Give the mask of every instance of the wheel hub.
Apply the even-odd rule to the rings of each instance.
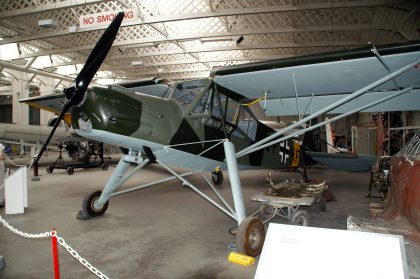
[[[92,200],[91,206],[92,210],[96,211],[100,211],[102,208],[103,206],[104,205],[99,202],[99,198],[96,198]]]

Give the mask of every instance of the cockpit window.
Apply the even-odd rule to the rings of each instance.
[[[252,115],[246,105],[240,103],[222,94],[214,94],[213,96],[211,114],[212,117],[207,121],[207,125],[215,127],[219,129],[223,129],[223,122],[227,133],[232,133],[236,136],[242,138],[246,136],[250,138],[251,140],[255,140],[258,123],[254,116]]]
[[[173,92],[169,98],[174,100],[180,104],[183,111],[186,111],[190,104],[193,103],[196,98],[202,95],[204,89],[205,90],[206,89],[206,85],[202,82],[199,80],[195,80],[197,81],[190,81],[179,83],[176,86],[176,87]]]

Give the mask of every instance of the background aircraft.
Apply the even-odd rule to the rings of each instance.
[[[65,101],[57,123],[68,113],[71,113],[71,123],[76,135],[121,147],[129,151],[121,159],[112,175],[102,191],[96,191],[87,195],[83,202],[83,209],[78,216],[83,219],[103,215],[107,209],[109,197],[152,186],[167,179],[116,192],[118,188],[135,173],[150,162],[157,162],[177,179],[204,198],[238,223],[237,244],[239,252],[254,256],[258,255],[261,251],[265,235],[264,226],[258,218],[246,217],[237,169],[251,167],[284,168],[302,166],[312,158],[346,169],[356,166],[363,168],[370,167],[375,159],[370,156],[344,155],[327,155],[317,152],[317,142],[311,131],[326,123],[319,123],[289,134],[285,134],[324,113],[349,102],[367,91],[378,88],[389,91],[389,80],[405,73],[397,83],[406,89],[389,94],[385,94],[373,102],[359,106],[329,120],[333,121],[348,114],[362,110],[413,90],[414,77],[411,71],[415,64],[404,65],[411,61],[420,62],[419,49],[410,45],[388,46],[381,48],[387,55],[384,63],[392,62],[397,71],[392,72],[379,79],[376,73],[365,81],[367,85],[353,93],[353,83],[347,82],[350,87],[344,89],[347,96],[335,101],[328,99],[331,103],[305,117],[301,114],[300,120],[279,131],[275,131],[257,120],[249,108],[249,104],[264,95],[263,85],[267,92],[287,93],[289,97],[297,94],[296,86],[290,87],[290,77],[296,82],[297,74],[310,77],[303,92],[323,95],[333,93],[341,87],[327,88],[325,79],[318,73],[311,75],[310,69],[323,73],[334,72],[335,67],[345,72],[347,67],[363,64],[367,51],[337,52],[275,62],[278,67],[273,67],[273,62],[240,66],[231,72],[228,68],[215,71],[213,78],[175,83],[165,81],[153,84],[141,84],[131,83],[116,85],[87,87],[106,56],[117,33],[123,17],[121,12],[106,30],[88,58],[84,67],[75,80],[75,85],[64,90]],[[224,200],[209,181],[203,176],[222,204],[218,203],[186,180],[186,176],[196,172],[213,170],[215,166],[228,169],[234,204],[234,209]],[[192,169],[191,173],[179,174],[170,166],[177,166]],[[314,151],[306,151],[294,138],[305,133],[307,137],[303,142],[303,146]],[[56,128],[56,124],[35,162],[37,163]],[[32,98],[23,101],[34,105],[40,99]],[[321,85],[322,89],[318,92],[313,89],[314,85]],[[216,171],[215,183],[222,179]],[[391,91],[395,89],[395,81],[391,83]],[[130,165],[136,166],[133,170],[127,171]],[[49,100],[44,95],[42,101]],[[282,79],[276,74],[283,74]],[[149,94],[137,92],[144,91]]]

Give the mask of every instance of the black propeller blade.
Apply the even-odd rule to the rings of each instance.
[[[97,43],[87,59],[84,66],[78,75],[75,80],[75,85],[65,89],[64,92],[67,100],[52,130],[37,156],[32,164],[37,164],[44,152],[59,124],[71,107],[80,103],[83,99],[88,86],[109,52],[124,17],[124,12],[119,12]]]

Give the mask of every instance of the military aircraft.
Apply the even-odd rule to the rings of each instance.
[[[387,82],[415,67],[411,64],[402,68],[369,83],[360,90],[350,94],[351,90],[342,93],[348,94],[303,118],[303,112],[299,121],[278,131],[273,130],[256,119],[249,106],[267,92],[276,93],[277,88],[291,84],[282,77],[278,79],[275,73],[281,74],[291,67],[298,75],[299,69],[308,70],[317,65],[325,72],[325,64],[335,64],[345,67],[367,57],[366,51],[358,50],[351,55],[347,52],[335,52],[326,56],[309,56],[294,60],[268,62],[264,64],[251,64],[214,71],[211,78],[176,83],[161,79],[100,86],[87,87],[107,54],[117,33],[124,14],[119,13],[100,39],[87,60],[84,67],[75,80],[75,85],[66,89],[58,103],[56,94],[52,99],[53,106],[61,102],[62,109],[51,135],[64,115],[70,114],[72,127],[77,135],[117,146],[127,150],[102,191],[96,191],[87,195],[83,202],[83,209],[77,217],[84,219],[103,215],[107,209],[110,197],[149,187],[176,178],[238,223],[236,238],[238,250],[247,255],[256,256],[260,254],[265,237],[264,224],[256,217],[246,217],[240,183],[238,169],[253,167],[274,168],[299,167],[311,162],[311,158],[340,167],[342,161],[346,161],[342,168],[357,170],[369,168],[373,164],[372,157],[350,154],[328,155],[318,152],[318,142],[311,132],[325,123],[312,124],[296,131],[291,130],[305,125],[314,118],[343,104],[380,85],[388,86]],[[151,162],[156,162],[170,173],[171,177],[139,186],[117,191],[120,186],[139,170]],[[216,166],[228,170],[234,205],[233,209],[201,172],[214,170]],[[379,104],[390,99],[412,91],[413,76],[409,75],[398,81],[399,85],[408,88],[382,96],[369,104],[365,104],[327,120],[333,121],[347,115]],[[419,47],[384,47],[389,60],[395,64],[395,56],[404,62],[420,62]],[[188,181],[186,176],[199,172],[220,201],[216,201]],[[256,88],[252,81],[245,81],[255,71],[267,90]],[[338,85],[332,93],[319,81],[312,76],[309,81],[323,86],[319,93],[325,95],[340,92]],[[223,177],[218,169],[212,176],[213,182],[220,183]],[[191,169],[188,173],[178,173],[170,166],[176,166]],[[279,93],[287,92],[293,96],[296,92],[293,87],[280,89]],[[30,105],[39,101],[40,97],[22,100]],[[49,140],[48,138],[35,161],[40,159]],[[301,144],[297,141],[296,136],[306,134]],[[43,105],[48,100],[48,96],[42,96]],[[135,166],[133,170],[127,171],[130,164]],[[238,84],[230,77],[247,85]]]

